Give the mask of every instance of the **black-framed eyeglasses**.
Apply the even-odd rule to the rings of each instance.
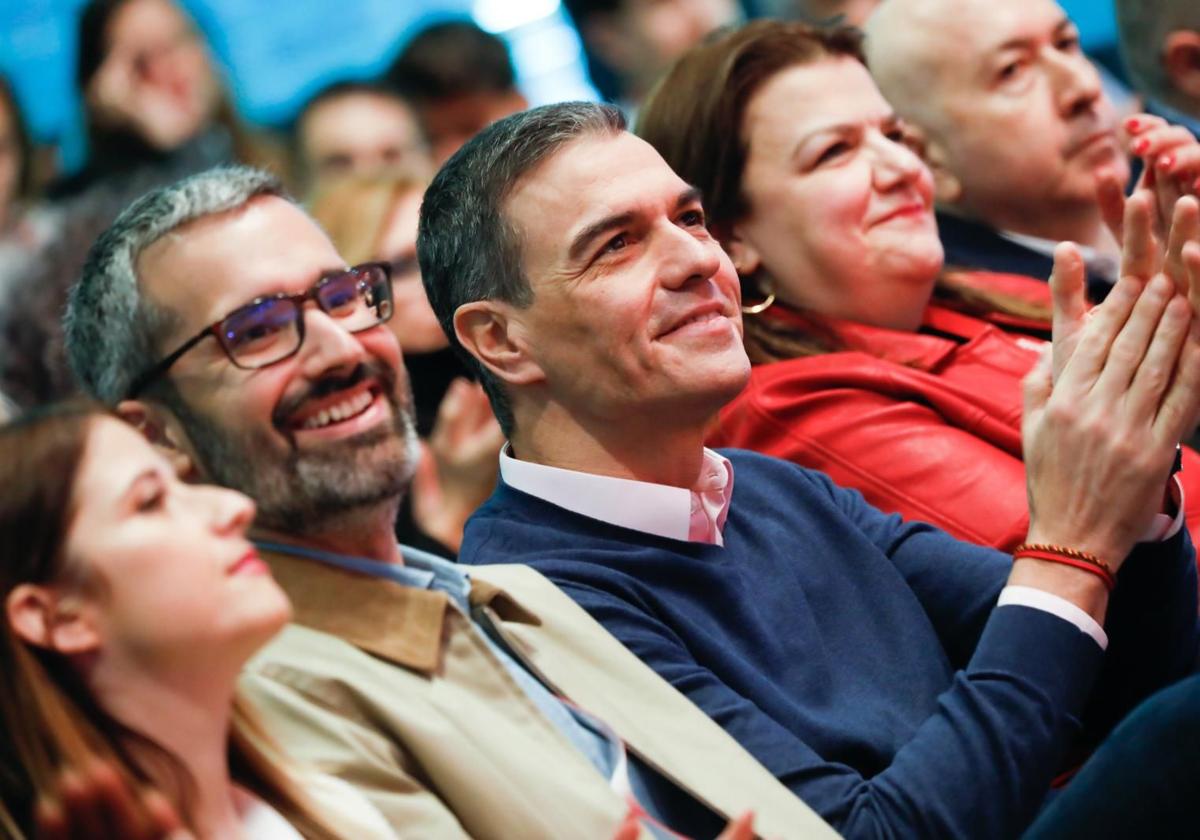
[[[292,295],[281,293],[257,298],[206,327],[156,364],[136,377],[128,389],[127,398],[132,399],[166,371],[188,351],[209,336],[214,336],[232,363],[241,369],[257,369],[277,363],[297,353],[305,338],[304,305],[310,300],[349,332],[360,332],[382,324],[391,317],[393,310],[391,267],[388,263],[368,263],[324,275],[307,291]]]

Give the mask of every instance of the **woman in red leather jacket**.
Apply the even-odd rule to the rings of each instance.
[[[757,450],[823,471],[842,485],[857,488],[876,507],[935,524],[960,538],[1011,550],[1027,536],[1028,516],[1020,431],[1022,379],[1032,366],[1050,329],[1049,289],[1041,278],[946,271],[934,216],[932,177],[863,65],[857,30],[817,30],[802,24],[759,21],[698,46],[676,64],[642,109],[636,132],[657,148],[674,170],[703,191],[711,229],[729,253],[743,283],[745,343],[755,368],[748,388],[724,410],[709,443]],[[1200,535],[1200,457],[1184,450],[1187,519],[1194,538]]]

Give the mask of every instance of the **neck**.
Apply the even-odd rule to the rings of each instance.
[[[237,669],[227,669],[219,678],[220,668],[188,668],[191,679],[148,675],[147,669],[107,661],[93,669],[90,681],[98,702],[113,718],[150,739],[178,760],[192,783],[189,815],[199,838],[242,838],[241,823],[229,770],[227,755],[231,708]],[[167,791],[178,790],[177,779],[152,756],[143,765],[157,787]],[[134,757],[147,755],[131,744]],[[194,675],[202,671],[205,678],[197,680]]]
[[[514,456],[522,460],[574,471],[688,488],[695,486],[702,468],[704,439],[712,418],[711,414],[690,423],[679,421],[675,409],[630,411],[620,417],[580,418],[573,416],[560,406],[550,403],[531,411],[519,413],[511,441]],[[675,414],[675,421],[669,430],[664,431],[663,418]]]
[[[267,527],[255,529],[253,535],[257,538],[383,562],[402,565],[403,561],[395,535],[394,526],[400,502],[400,496],[379,504],[342,512],[305,528],[302,532],[285,532]]]
[[[943,207],[947,212],[978,220],[998,230],[1021,234],[1058,242],[1069,241],[1092,248],[1100,253],[1115,257],[1120,255],[1119,243],[1105,225],[1096,202],[1088,202],[1073,208],[1055,208],[1050,212],[1027,212],[1029,208],[1014,210],[993,207],[984,212],[977,213],[965,207]]]

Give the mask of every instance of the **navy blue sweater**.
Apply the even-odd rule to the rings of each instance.
[[[819,473],[749,452],[726,451],[737,475],[722,547],[655,537],[576,514],[502,485],[467,525],[459,561],[467,563],[526,563],[551,578],[636,654],[718,722],[785,784],[841,832],[851,837],[1010,837],[1020,831],[1036,811],[1072,739],[1080,733],[1086,700],[1104,666],[1095,717],[1106,727],[1142,696],[1188,671],[1196,650],[1196,585],[1193,553],[1185,535],[1145,549],[1127,562],[1109,615],[1110,654],[1071,624],[1041,611],[1017,606],[993,608],[1012,564],[1008,555],[956,541],[933,527],[885,515]]]

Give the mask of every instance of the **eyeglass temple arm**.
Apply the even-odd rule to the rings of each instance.
[[[134,399],[149,384],[164,373],[188,351],[209,335],[215,335],[218,324],[208,326],[183,344],[170,354],[135,378],[127,390],[126,399]]]

